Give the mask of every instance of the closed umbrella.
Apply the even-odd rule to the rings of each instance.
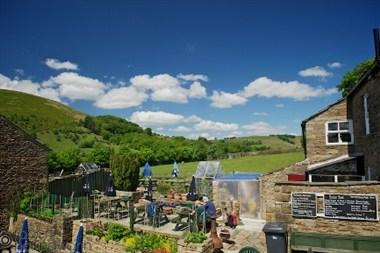
[[[85,195],[90,195],[91,190],[89,177],[90,176],[86,175],[83,186],[83,191],[87,194]]]
[[[172,172],[172,177],[177,177],[179,173],[179,167],[177,163],[175,162],[174,161]]]
[[[83,253],[83,239],[84,233],[83,226],[81,223],[80,226],[79,230],[77,234],[75,245],[74,252],[72,253]]]
[[[113,180],[112,175],[109,175],[107,184],[105,192],[106,197],[107,196],[116,196],[116,191]]]
[[[198,197],[197,192],[196,194],[196,189],[195,178],[196,177],[192,176],[192,180],[189,187],[189,191],[187,197],[187,199],[193,201],[197,199]]]
[[[151,177],[152,175],[152,171],[150,166],[148,162],[146,162],[146,163],[143,170],[143,176],[146,177]]]
[[[28,243],[29,239],[29,230],[28,221],[26,217],[25,220],[23,222],[22,229],[20,233],[19,240],[16,250],[17,253],[28,253],[29,251],[29,247]]]
[[[150,201],[154,200],[153,199],[153,186],[151,178],[149,178],[147,190],[147,195],[146,199]]]

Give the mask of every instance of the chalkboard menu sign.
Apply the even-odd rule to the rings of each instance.
[[[316,194],[314,193],[307,193],[296,192],[292,193],[292,215],[296,217],[316,217],[317,210],[316,199]]]
[[[361,220],[378,221],[378,214],[377,195],[357,195],[335,194],[325,194],[324,197],[325,218],[347,219],[356,220]]]

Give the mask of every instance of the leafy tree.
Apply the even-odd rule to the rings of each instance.
[[[59,158],[57,154],[58,153],[53,152],[49,152],[48,161],[49,174],[59,170],[61,166]]]
[[[77,149],[73,149],[71,150],[58,153],[58,159],[60,164],[60,168],[61,168],[67,171],[74,171],[80,162],[80,157],[81,155],[79,150]]]
[[[114,149],[111,153],[111,169],[115,184],[116,188],[120,190],[129,191],[135,191],[139,183],[139,177],[140,163],[138,155],[135,151],[131,150],[128,152],[115,152]]]
[[[152,136],[153,133],[151,128],[147,128],[143,131],[150,136]]]
[[[374,60],[373,59],[369,59],[359,64],[353,69],[345,74],[341,82],[337,87],[340,92],[341,92],[343,97],[347,96],[348,94],[353,88],[357,83],[364,73],[365,73],[370,69],[374,62]]]
[[[93,162],[102,167],[109,167],[109,164],[111,151],[109,146],[98,143],[97,143],[89,154],[88,159],[89,162]]]
[[[98,133],[98,130],[95,122],[91,116],[86,116],[84,120],[83,125],[84,127],[90,130],[94,133]]]

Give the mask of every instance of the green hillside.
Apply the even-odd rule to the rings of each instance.
[[[76,111],[67,106],[51,100],[20,92],[0,89],[0,113],[8,118],[21,127],[29,132],[38,132],[40,133],[44,131],[65,127],[77,126],[80,120],[84,120],[85,114]]]
[[[303,152],[291,152],[293,153],[269,154],[261,154],[253,156],[241,157],[241,158],[221,160],[224,172],[251,172],[264,173],[272,171],[276,169],[282,168],[300,161],[304,159],[304,155]],[[195,172],[198,166],[198,162],[191,162],[187,163],[179,164],[180,170],[180,177],[191,177]],[[168,165],[152,166],[153,176],[162,177],[167,177],[171,175],[172,169],[172,164]]]
[[[152,165],[165,164],[170,164],[175,160],[179,162],[193,162],[201,160],[229,159],[250,156],[265,153],[275,153],[298,152],[302,151],[300,137],[288,135],[258,136],[238,138],[230,138],[219,140],[208,140],[204,138],[192,140],[181,137],[162,136],[154,133],[149,129],[144,129],[136,124],[114,116],[90,116],[76,111],[69,107],[51,100],[19,92],[6,90],[0,90],[0,113],[48,146],[51,150],[49,164],[51,171],[63,169],[72,170],[79,161],[93,161],[105,166],[109,166],[111,152],[136,153],[142,164],[148,160]]]

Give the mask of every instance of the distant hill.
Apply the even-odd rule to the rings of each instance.
[[[45,144],[51,149],[51,153],[59,154],[68,161],[75,158],[67,158],[67,151],[79,161],[95,160],[102,156],[103,161],[107,164],[109,152],[104,150],[111,148],[127,152],[137,152],[143,161],[148,161],[152,164],[160,164],[171,163],[175,160],[188,162],[209,159],[220,159],[235,156],[245,156],[257,153],[273,153],[302,151],[300,136],[281,135],[244,137],[210,141],[203,138],[192,140],[181,137],[162,136],[154,133],[149,129],[144,129],[136,124],[114,116],[90,116],[75,110],[67,106],[48,99],[19,92],[0,89],[0,113]],[[62,167],[62,164],[53,166]]]

